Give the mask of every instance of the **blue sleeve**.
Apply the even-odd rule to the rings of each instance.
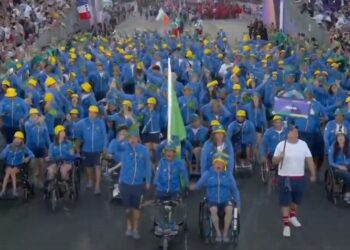
[[[329,146],[329,138],[328,140],[330,132],[329,128],[329,124],[328,122],[324,131],[324,140],[325,148],[329,148],[330,144]]]
[[[200,163],[201,167],[201,174],[203,175],[205,171],[209,170],[209,168],[208,164],[211,164],[209,163],[208,162],[208,157],[210,153],[209,151],[208,144],[209,143],[205,143],[202,149],[200,159],[201,165]]]
[[[231,143],[231,142],[228,141],[227,143],[228,145],[228,149],[227,147],[229,157],[228,162],[228,168],[231,174],[232,173],[233,173],[234,168],[235,164],[234,152],[233,147]]]
[[[197,182],[195,185],[195,190],[200,190],[206,183],[209,176],[209,171],[205,171],[201,176],[201,177]]]
[[[181,161],[180,170],[182,179],[184,182],[186,187],[190,186],[189,185],[189,175],[186,167],[183,161]]]
[[[24,156],[26,156],[31,159],[34,158],[34,155],[32,151],[26,146],[25,145]]]
[[[9,149],[9,145],[7,145],[2,151],[0,155],[0,159],[5,159],[8,153]]]
[[[151,163],[150,154],[147,148],[145,150],[145,161],[146,177],[146,184],[151,184],[152,172]]]
[[[108,146],[108,138],[106,126],[104,120],[101,119],[100,121],[101,121],[102,130],[102,134],[104,142],[104,150],[106,150]]]
[[[332,145],[328,150],[328,162],[331,167],[336,168],[339,166],[335,161],[334,158],[334,148]]]
[[[156,187],[160,186],[159,179],[160,167],[161,161],[159,161],[158,166],[157,166],[155,175],[154,180],[153,182]]]
[[[267,154],[268,142],[268,131],[270,130],[266,130],[266,131],[263,136],[262,139],[260,151],[261,151],[260,154],[261,152],[261,157],[265,158],[266,154]]]
[[[76,137],[81,140],[83,140],[83,126],[84,128],[83,120],[80,120],[80,121],[76,123]]]
[[[51,143],[49,134],[48,129],[45,123],[44,134],[45,132],[45,136],[46,140],[45,138],[45,144],[46,148],[49,148],[50,143]]]
[[[232,183],[231,188],[231,193],[233,197],[237,207],[240,207],[241,205],[240,193],[238,187],[234,178],[233,175],[230,175],[231,183]]]

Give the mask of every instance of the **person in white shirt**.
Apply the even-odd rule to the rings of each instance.
[[[298,128],[295,126],[291,126],[286,141],[281,141],[277,146],[274,153],[273,162],[274,164],[279,165],[278,170],[278,178],[279,202],[283,219],[283,237],[291,237],[291,232],[289,224],[290,223],[295,227],[301,227],[301,223],[297,219],[296,214],[297,208],[301,203],[304,191],[304,186],[305,182],[304,178],[305,170],[305,161],[306,161],[311,174],[310,179],[311,183],[316,181],[316,170],[311,153],[306,143],[298,138]]]

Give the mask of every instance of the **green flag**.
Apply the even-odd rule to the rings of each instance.
[[[175,136],[179,139],[180,142],[184,140],[186,137],[186,132],[184,124],[179,105],[175,90],[174,89],[172,82],[172,77],[170,59],[168,59],[168,128],[167,139],[170,143],[172,137]]]

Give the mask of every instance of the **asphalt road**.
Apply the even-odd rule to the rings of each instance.
[[[151,225],[151,218],[154,212],[152,207],[145,208],[142,220],[141,234],[142,238],[138,241],[124,237],[125,221],[123,214],[123,209],[120,204],[109,202],[106,192],[100,197],[96,197],[90,192],[84,191],[81,198],[74,204],[69,202],[61,203],[57,212],[53,213],[44,201],[37,197],[26,204],[16,201],[0,201],[0,250],[22,250],[26,249],[45,250],[54,249],[77,250],[111,250],[126,249],[130,250],[143,249],[157,249],[158,241],[150,231]],[[241,232],[237,249],[262,250],[286,250],[290,249],[321,250],[348,250],[350,243],[348,225],[350,221],[350,207],[345,205],[337,207],[327,201],[322,183],[308,185],[305,196],[305,201],[299,213],[299,217],[303,225],[301,229],[292,229],[292,238],[284,239],[281,234],[282,224],[277,203],[277,196],[274,192],[268,196],[266,187],[261,184],[257,175],[250,178],[238,178],[242,198],[241,221]],[[172,249],[202,249],[232,249],[232,246],[214,245],[207,245],[200,241],[198,230],[198,205],[203,195],[202,193],[191,193],[185,201],[187,205],[189,231],[185,239],[184,234],[172,243]],[[146,199],[152,199],[151,192]]]
[[[121,250],[125,249],[132,250],[140,249],[145,250],[158,249],[158,240],[150,233],[151,224],[152,208],[145,208],[142,219],[141,238],[138,242],[124,237],[125,225],[124,212],[119,204],[110,204],[105,191],[101,197],[96,197],[90,192],[84,191],[80,199],[74,204],[62,204],[56,213],[52,213],[43,200],[38,196],[26,204],[15,201],[0,201],[0,250]],[[242,198],[241,221],[241,231],[238,249],[249,250],[350,250],[349,224],[350,220],[350,206],[344,206],[336,207],[326,200],[323,183],[308,185],[303,205],[299,212],[299,217],[303,225],[301,229],[292,229],[292,236],[289,240],[282,237],[282,223],[277,202],[276,194],[269,195],[256,174],[251,178],[244,178],[238,180]],[[173,249],[183,250],[232,249],[232,246],[214,245],[206,245],[199,240],[198,219],[198,205],[203,195],[202,193],[191,193],[186,202],[187,206],[189,231],[186,237],[180,237],[171,245]],[[205,22],[205,30],[214,34],[219,27],[223,27],[231,39],[239,39],[245,30],[246,20],[235,20],[233,21],[213,21]],[[147,23],[138,17],[128,21],[120,26],[119,31],[131,32],[136,28],[163,29],[161,24],[154,22]],[[153,198],[150,193],[147,198]]]

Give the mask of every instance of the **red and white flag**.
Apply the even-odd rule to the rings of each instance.
[[[78,0],[77,3],[77,8],[79,15],[80,20],[89,20],[91,17],[90,7],[87,0]]]

